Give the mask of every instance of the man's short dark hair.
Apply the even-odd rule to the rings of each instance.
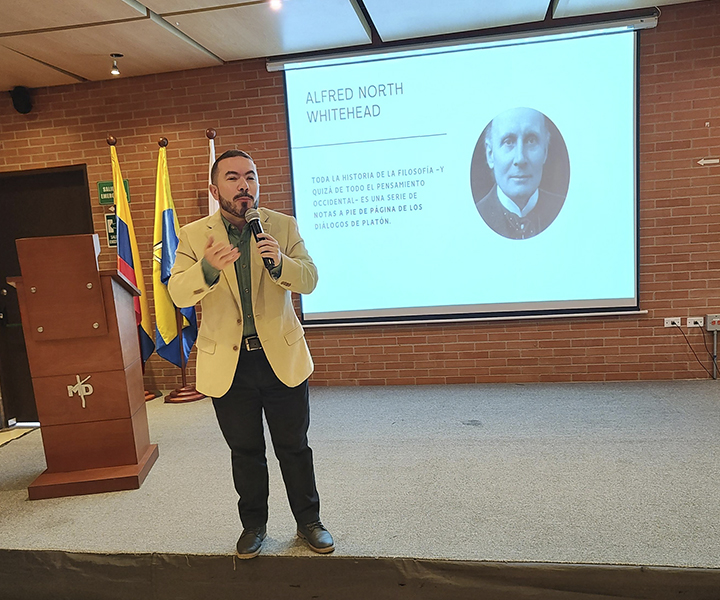
[[[252,157],[247,153],[243,151],[235,149],[231,149],[226,151],[216,159],[212,167],[211,172],[211,181],[213,185],[217,185],[218,165],[222,160],[233,157],[237,157],[237,156],[249,159],[254,163]]]

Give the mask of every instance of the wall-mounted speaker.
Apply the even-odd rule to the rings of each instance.
[[[28,114],[32,109],[32,103],[30,95],[30,91],[27,87],[21,86],[15,86],[10,92],[14,108],[18,112],[22,114]]]

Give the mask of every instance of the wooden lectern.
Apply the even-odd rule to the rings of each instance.
[[[115,270],[98,271],[99,244],[96,234],[17,239],[16,243],[22,276],[7,280],[17,288],[23,327],[42,435],[47,468],[28,488],[30,500],[139,488],[158,456],[158,445],[150,444],[138,336],[133,299],[140,291]]]

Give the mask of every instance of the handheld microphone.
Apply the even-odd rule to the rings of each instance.
[[[258,235],[264,232],[260,220],[260,214],[255,208],[248,208],[244,217],[250,228],[257,243],[258,241]],[[271,258],[263,257],[263,261],[266,268],[269,270],[275,267],[275,263]]]

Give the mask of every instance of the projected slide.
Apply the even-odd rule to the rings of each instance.
[[[408,321],[524,314],[588,312],[637,308],[636,208],[635,33],[625,32],[508,41],[287,66],[285,71],[295,209],[300,231],[319,270],[319,284],[313,294],[302,297],[303,319],[309,323]]]

